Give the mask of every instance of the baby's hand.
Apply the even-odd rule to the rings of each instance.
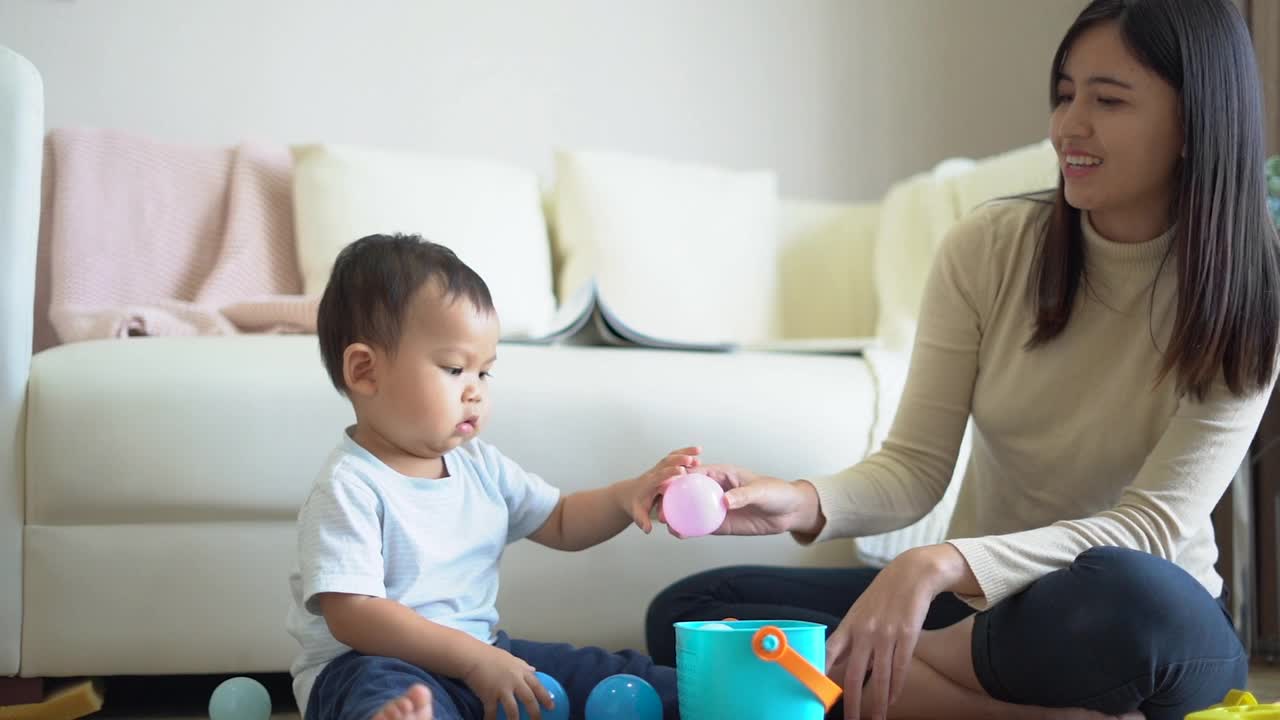
[[[700,465],[698,456],[701,452],[701,448],[692,446],[671,452],[648,471],[634,479],[620,484],[622,491],[622,506],[631,516],[636,525],[646,534],[652,531],[651,512],[657,502],[658,497],[669,483],[680,475]]]
[[[551,709],[553,704],[551,696],[535,675],[535,668],[504,650],[491,646],[477,658],[462,679],[483,703],[485,720],[496,720],[498,707],[502,706],[508,719],[519,718],[519,704],[524,705],[531,720],[541,720],[542,706]]]

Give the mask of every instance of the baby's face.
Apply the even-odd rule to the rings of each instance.
[[[446,298],[435,283],[428,283],[416,293],[405,321],[400,346],[379,381],[379,388],[369,407],[382,431],[401,449],[419,457],[437,457],[478,435],[490,413],[489,373],[495,362],[500,330],[497,314],[480,311],[466,298]]]

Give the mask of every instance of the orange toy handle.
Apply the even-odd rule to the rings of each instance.
[[[783,632],[775,626],[763,626],[755,632],[752,639],[752,648],[757,657],[766,661],[776,662],[808,688],[824,704],[824,711],[829,711],[842,695],[842,689],[812,665],[802,656],[791,649]]]

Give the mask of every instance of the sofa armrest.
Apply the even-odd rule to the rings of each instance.
[[[43,95],[41,79],[29,61],[0,45],[0,676],[17,674],[19,661],[22,596],[22,545],[24,514],[24,407],[33,338],[33,305],[40,202],[43,125]]]
[[[786,201],[780,214],[779,243],[779,302],[776,333],[781,338],[868,337],[876,335],[877,298],[873,272],[873,252],[879,219],[879,208],[875,205],[852,205]]]

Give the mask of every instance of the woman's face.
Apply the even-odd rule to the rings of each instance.
[[[1089,211],[1095,228],[1114,239],[1148,239],[1166,228],[1177,186],[1177,165],[1183,150],[1180,101],[1173,87],[1138,61],[1126,47],[1117,24],[1107,23],[1085,30],[1071,46],[1056,84],[1056,105],[1051,116],[1050,135],[1058,155],[1067,203],[1079,209]],[[1123,237],[1146,232],[1146,237]]]

